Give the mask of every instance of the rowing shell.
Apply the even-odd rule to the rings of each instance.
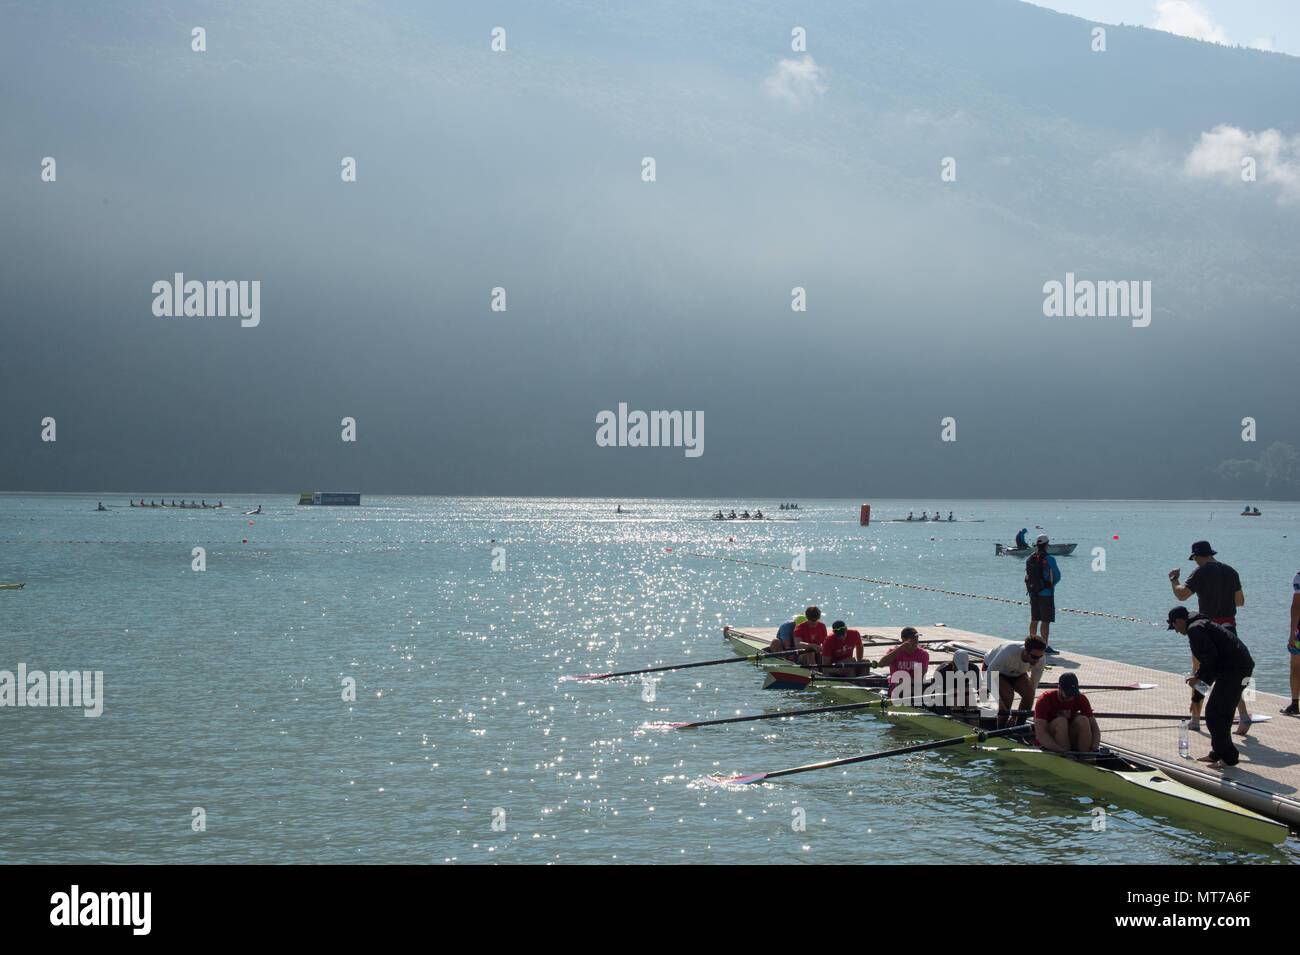
[[[1158,769],[1128,755],[1104,754],[1090,764],[1006,739],[991,739],[975,749],[991,755],[1011,758],[1042,769],[1097,792],[1115,796],[1118,804],[1136,803],[1160,813],[1274,844],[1282,843],[1290,832],[1286,825],[1241,806],[1179,782]],[[787,664],[769,665],[765,685],[777,688],[811,686],[846,701],[859,702],[880,701],[884,692],[848,681],[811,681],[812,670]],[[881,711],[884,715],[945,737],[953,734],[953,724],[967,726],[979,723],[922,708],[896,705]],[[768,642],[728,627],[723,632],[735,652],[745,656],[766,649]]]
[[[25,583],[19,583],[15,584],[0,584],[0,590],[20,590],[25,587]]]

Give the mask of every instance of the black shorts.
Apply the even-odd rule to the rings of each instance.
[[[1031,621],[1048,622],[1054,622],[1055,616],[1054,596],[1031,595],[1030,599],[1031,615]]]

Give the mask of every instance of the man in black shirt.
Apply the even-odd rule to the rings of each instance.
[[[1237,707],[1246,682],[1253,672],[1254,662],[1248,650],[1232,630],[1215,623],[1202,613],[1190,615],[1186,607],[1179,604],[1168,612],[1168,628],[1187,636],[1192,653],[1199,662],[1197,673],[1186,681],[1193,687],[1198,681],[1214,686],[1204,715],[1211,737],[1211,752],[1198,760],[1214,768],[1237,765],[1239,754],[1232,742],[1230,731],[1233,711]]]
[[[1239,576],[1233,568],[1214,559],[1215,552],[1206,540],[1193,543],[1190,559],[1197,563],[1197,568],[1188,578],[1185,584],[1179,584],[1180,569],[1171,570],[1169,577],[1174,594],[1181,601],[1185,601],[1196,593],[1200,612],[1216,623],[1234,629],[1236,608],[1245,605]]]
[[[1215,552],[1206,540],[1194,542],[1189,559],[1197,563],[1197,568],[1188,578],[1185,585],[1179,583],[1180,570],[1176,568],[1170,572],[1169,577],[1174,594],[1178,600],[1185,601],[1196,593],[1199,611],[1212,621],[1236,632],[1235,608],[1245,605],[1239,576],[1233,568],[1214,559]],[[1193,688],[1190,709],[1192,730],[1198,729],[1203,696]],[[1250,712],[1242,702],[1239,707],[1240,720],[1237,733],[1245,737],[1251,726]],[[1192,667],[1194,671],[1200,666],[1194,655]]]

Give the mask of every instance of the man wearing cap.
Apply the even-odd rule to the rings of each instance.
[[[912,699],[921,695],[929,662],[929,653],[918,645],[921,636],[915,627],[902,627],[899,645],[881,657],[878,666],[889,666],[889,682],[892,697],[901,700]]]
[[[1026,584],[1030,599],[1031,617],[1029,637],[1037,637],[1040,621],[1042,628],[1042,640],[1046,646],[1048,641],[1050,625],[1054,620],[1054,588],[1061,578],[1061,573],[1054,558],[1046,552],[1050,540],[1046,534],[1039,534],[1036,540],[1036,552],[1026,559]],[[1046,651],[1049,655],[1058,652],[1047,645]],[[1039,583],[1043,584],[1042,588],[1036,587]]]
[[[978,670],[970,667],[970,659],[968,651],[960,649],[953,652],[952,659],[936,667],[932,686],[927,690],[925,705],[940,705],[950,709],[962,710],[977,708],[979,687]]]
[[[1044,657],[1046,642],[1032,635],[1021,644],[1010,642],[1000,644],[985,656],[985,667],[990,673],[997,672],[998,679],[999,704],[997,722],[999,729],[1011,725],[1011,705],[1016,695],[1020,697],[1021,711],[1028,712],[1032,705],[1036,688],[1041,679],[1045,664]],[[1025,722],[1021,717],[1016,722]]]
[[[1232,742],[1230,730],[1233,712],[1239,703],[1244,686],[1253,672],[1254,662],[1248,650],[1233,631],[1213,622],[1203,613],[1190,614],[1185,606],[1177,605],[1168,612],[1168,628],[1187,636],[1192,653],[1199,663],[1196,673],[1187,679],[1188,686],[1193,686],[1199,681],[1212,685],[1213,689],[1205,713],[1205,721],[1211,736],[1211,749],[1209,755],[1197,759],[1213,768],[1237,765],[1239,754]]]
[[[869,665],[863,663],[863,648],[860,632],[848,629],[844,621],[837,620],[832,623],[831,631],[821,645],[821,662],[823,667],[829,670],[833,675],[854,676],[864,673],[869,673]],[[851,661],[856,661],[859,665],[852,665]]]
[[[1043,692],[1034,707],[1034,726],[1036,742],[1041,749],[1055,752],[1094,753],[1100,749],[1100,730],[1087,697],[1080,692],[1077,675],[1065,672],[1059,679],[1057,689]]]
[[[1202,540],[1193,543],[1189,559],[1197,563],[1197,568],[1188,578],[1185,584],[1179,584],[1180,569],[1176,568],[1168,574],[1175,598],[1186,602],[1194,593],[1198,600],[1198,611],[1213,622],[1229,629],[1236,635],[1235,609],[1245,604],[1239,576],[1233,568],[1214,559],[1215,552],[1208,541]],[[1198,730],[1203,697],[1193,686],[1190,708],[1191,718],[1190,729]],[[1247,735],[1251,725],[1250,713],[1244,702],[1239,702],[1240,720],[1237,731],[1239,735]],[[1193,672],[1200,666],[1194,655],[1192,663]]]
[[[821,612],[817,606],[810,606],[804,612],[805,620],[797,625],[793,634],[795,648],[802,651],[796,661],[799,665],[808,667],[817,666],[821,646],[827,635],[826,625],[820,622]]]

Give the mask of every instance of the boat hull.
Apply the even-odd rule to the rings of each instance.
[[[1034,552],[1034,548],[1010,548],[1002,544],[995,544],[995,555],[1002,556],[1027,557]],[[1049,555],[1058,556],[1064,556],[1071,555],[1078,546],[1077,541],[1072,543],[1052,544],[1047,545],[1047,551]]]
[[[1122,752],[1099,765],[1053,754],[1011,739],[991,738],[976,749],[1001,758],[1008,758],[1040,768],[1099,793],[1116,797],[1120,805],[1135,803],[1169,817],[1193,822],[1273,844],[1282,843],[1291,830],[1283,823],[1179,781],[1131,754]],[[780,662],[763,664],[768,670],[765,685],[774,688],[813,688],[842,702],[874,703],[880,701],[885,690],[842,681],[819,679],[816,671]],[[920,707],[889,705],[870,711],[923,732],[946,736],[970,729],[976,723]],[[766,648],[766,641],[727,627],[723,634],[735,653],[746,656]]]

